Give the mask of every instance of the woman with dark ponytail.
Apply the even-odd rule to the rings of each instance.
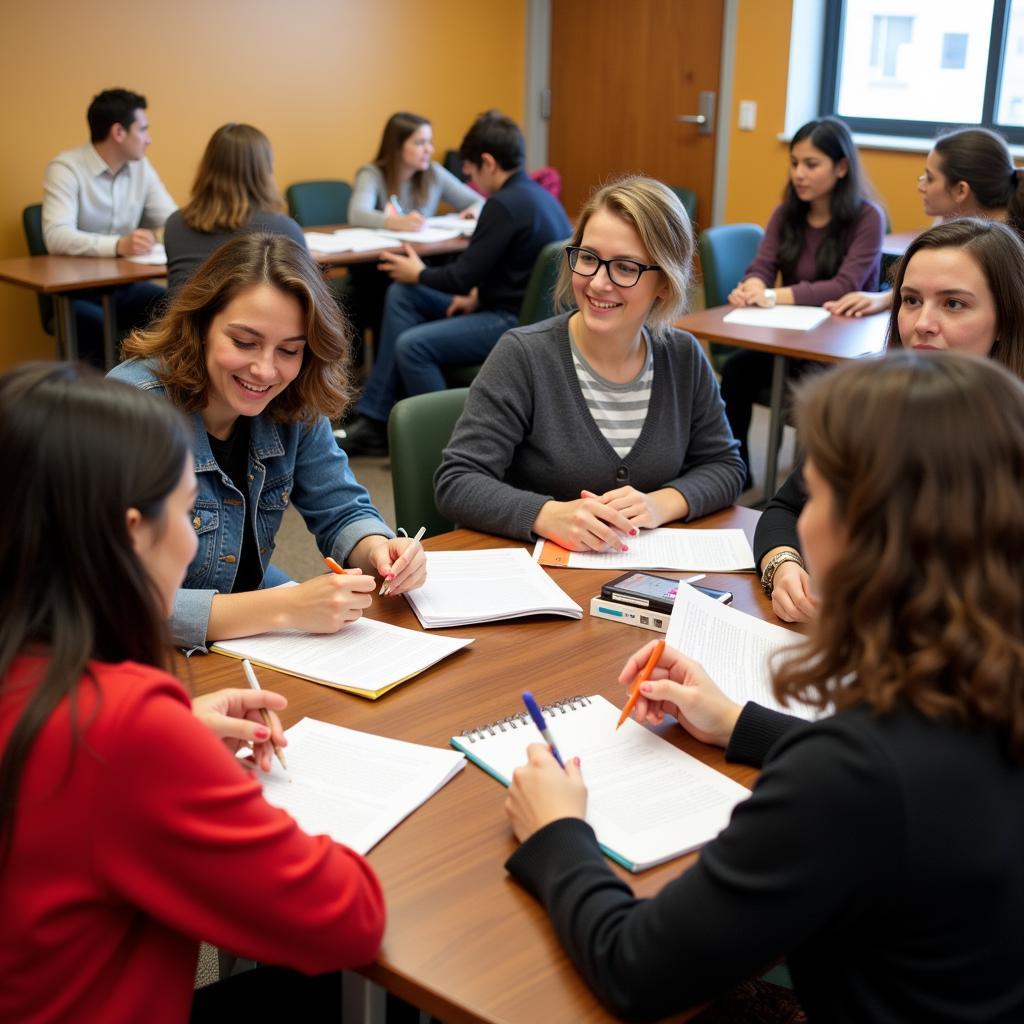
[[[840,119],[827,117],[804,124],[790,143],[790,174],[781,205],[773,212],[753,263],[746,270],[743,281],[728,296],[733,305],[770,307],[778,304],[823,305],[854,289],[877,288],[885,223],[883,211],[872,200],[849,129]],[[766,354],[743,350],[730,358],[723,369],[721,389],[729,421],[748,469],[747,487],[752,484],[746,440],[755,396],[771,382],[772,357]],[[790,376],[799,376],[805,364],[790,360]],[[775,288],[776,278],[781,275],[781,287]]]

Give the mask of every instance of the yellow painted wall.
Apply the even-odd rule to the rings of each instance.
[[[277,182],[283,188],[292,181],[320,177],[352,179],[356,168],[374,155],[384,121],[395,110],[408,109],[432,118],[438,151],[456,146],[476,113],[494,106],[522,121],[525,66],[526,0],[481,3],[468,0],[184,0],[161,4],[150,0],[49,0],[44,5],[10,0],[0,20],[0,136],[6,141],[0,170],[0,257],[25,255],[20,210],[41,199],[42,170],[56,152],[88,141],[85,111],[91,97],[103,88],[122,85],[147,95],[153,140],[148,156],[179,203],[185,202],[197,161],[212,130],[226,121],[249,121],[267,133],[275,148]],[[41,329],[34,294],[0,283],[0,370],[22,359],[51,357],[54,343]]]
[[[777,137],[784,130],[792,9],[792,0],[739,0],[730,141],[726,221],[764,223],[779,201],[786,181],[788,146]],[[888,212],[894,231],[910,230],[927,224],[916,189],[916,178],[923,170],[924,154],[861,149],[863,165]],[[757,128],[751,132],[738,130],[738,102],[752,99],[758,102]]]

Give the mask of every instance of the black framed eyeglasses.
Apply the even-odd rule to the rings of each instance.
[[[567,246],[565,250],[570,268],[576,274],[586,277],[593,277],[603,265],[611,282],[618,287],[630,288],[636,285],[644,272],[661,270],[660,266],[642,263],[631,259],[622,258],[612,259],[602,259],[591,250],[578,246]]]

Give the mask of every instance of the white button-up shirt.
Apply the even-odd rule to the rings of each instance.
[[[91,143],[60,154],[48,164],[45,174],[42,219],[44,238],[48,252],[54,254],[93,256],[115,256],[118,239],[140,227],[160,228],[177,206],[147,159],[127,162],[115,175]]]

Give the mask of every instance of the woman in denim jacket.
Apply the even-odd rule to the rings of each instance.
[[[376,588],[373,573],[389,581],[392,595],[416,588],[425,580],[425,556],[416,541],[395,537],[352,474],[345,454],[336,445],[327,417],[340,417],[351,398],[348,374],[349,333],[317,266],[303,249],[284,236],[245,233],[222,246],[187,283],[159,322],[125,342],[125,353],[133,358],[112,370],[110,375],[163,395],[191,416],[197,490],[192,520],[200,545],[176,599],[171,625],[174,642],[189,648],[203,648],[206,642],[286,628],[332,633],[362,615]],[[274,588],[287,578],[270,563],[284,510],[293,501],[323,552],[351,569],[345,574],[325,573],[295,587]]]

